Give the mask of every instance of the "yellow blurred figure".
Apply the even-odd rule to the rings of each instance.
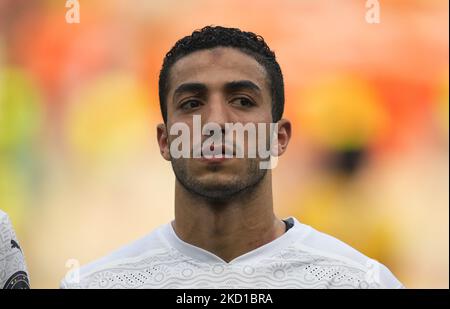
[[[148,143],[151,132],[150,126],[152,118],[150,105],[159,103],[151,101],[148,89],[134,79],[124,74],[106,75],[97,80],[72,101],[67,111],[66,128],[67,140],[72,151],[85,162],[95,165],[110,161],[114,163],[118,158],[130,159],[129,155],[139,152]]]
[[[316,142],[330,148],[347,150],[360,148],[368,144],[382,134],[386,127],[387,117],[373,88],[363,80],[347,75],[343,75],[321,79],[302,90],[295,105],[301,129]]]
[[[395,268],[395,241],[393,237],[395,229],[394,223],[386,212],[386,208],[373,203],[370,196],[365,196],[364,191],[356,182],[350,182],[339,175],[322,175],[303,189],[298,198],[293,200],[293,204],[290,208],[301,221],[321,231],[329,234],[349,244],[363,253]]]

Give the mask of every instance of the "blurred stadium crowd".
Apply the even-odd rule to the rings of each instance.
[[[156,142],[156,124],[161,121],[157,92],[157,80],[163,57],[176,40],[207,24],[238,27],[262,35],[276,54],[284,73],[286,89],[286,117],[293,121],[293,138],[287,153],[273,172],[276,211],[281,217],[293,215],[303,222],[339,238],[388,266],[407,287],[449,288],[449,173],[448,164],[449,118],[449,85],[448,66],[449,14],[448,1],[402,0],[381,2],[381,23],[369,25],[364,19],[364,1],[206,1],[169,1],[80,0],[80,24],[66,24],[64,1],[0,0],[0,208],[10,215],[28,263],[31,286],[37,288],[56,288],[68,269],[67,261],[72,258],[83,264],[141,236],[172,218],[174,178],[169,164],[160,157]]]

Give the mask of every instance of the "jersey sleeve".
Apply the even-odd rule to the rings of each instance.
[[[382,288],[389,289],[404,289],[405,287],[392,273],[387,267],[382,264],[378,262],[377,261],[380,272],[379,282]]]
[[[26,265],[22,249],[19,244],[10,220],[6,213],[0,211],[0,288],[7,289],[30,289]]]

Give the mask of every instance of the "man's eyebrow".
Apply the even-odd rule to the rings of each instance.
[[[199,83],[183,83],[176,88],[174,92],[174,97],[182,93],[187,92],[195,93],[200,92],[207,92],[207,87],[205,84]]]
[[[191,82],[189,83],[184,83],[178,86],[175,90],[173,96],[175,97],[180,94],[185,92],[192,93],[206,93],[208,90],[208,88],[204,83]],[[260,87],[256,85],[256,84],[249,80],[240,80],[236,81],[232,81],[225,84],[223,89],[227,92],[237,91],[246,89],[255,90],[259,92],[261,91]]]
[[[225,91],[230,92],[242,90],[246,89],[255,90],[259,92],[261,91],[260,87],[256,85],[256,84],[249,80],[240,80],[238,81],[234,81],[226,83],[224,87]]]

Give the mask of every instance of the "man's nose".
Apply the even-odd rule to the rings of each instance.
[[[231,122],[229,109],[227,104],[226,99],[219,95],[215,95],[210,97],[207,105],[206,112],[202,116],[204,124],[209,123],[215,123],[219,125],[223,128],[225,127],[225,123],[229,123]]]

